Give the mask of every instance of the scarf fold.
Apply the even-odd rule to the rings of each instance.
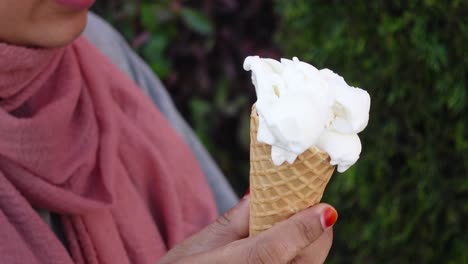
[[[148,98],[110,62],[82,37],[69,46],[57,49],[30,49],[0,43],[0,238],[0,263],[154,263],[171,247],[210,222],[217,216],[214,201],[200,169],[190,150]],[[72,260],[64,247],[32,207],[42,208],[61,214]]]

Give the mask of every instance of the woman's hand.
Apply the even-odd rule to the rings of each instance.
[[[333,235],[331,227],[336,220],[336,211],[328,204],[318,204],[299,213],[252,238],[248,238],[249,197],[243,199],[233,208],[215,222],[175,247],[161,260],[160,264],[210,263],[240,263],[244,264],[263,263],[275,264],[298,263],[324,263],[332,244]]]

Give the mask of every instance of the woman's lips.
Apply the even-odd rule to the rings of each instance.
[[[58,3],[74,9],[81,10],[87,9],[91,7],[94,4],[95,0],[57,0]]]

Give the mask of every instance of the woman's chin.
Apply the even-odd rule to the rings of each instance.
[[[84,30],[86,26],[87,20],[87,15],[85,14],[80,17],[76,18],[73,20],[67,21],[59,26],[54,25],[54,27],[49,30],[45,30],[36,35],[32,40],[30,44],[32,44],[35,46],[45,48],[54,48],[66,46],[72,42],[80,36]]]
[[[39,23],[29,26],[30,31],[25,31],[20,35],[6,36],[6,38],[0,39],[0,42],[4,42],[15,45],[39,48],[56,48],[65,46],[69,44],[79,37],[85,29],[87,21],[87,12],[83,12],[80,14],[75,14],[72,18],[51,20],[46,23]]]

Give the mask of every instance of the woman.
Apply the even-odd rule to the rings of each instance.
[[[147,97],[102,54],[83,37],[79,37],[86,24],[87,11],[93,0],[0,0],[0,263],[156,263],[308,263],[323,263],[331,246],[333,225],[336,220],[336,213],[330,205],[320,204],[302,212],[253,238],[248,238],[248,195],[223,216],[214,221],[217,215],[215,202],[197,161],[185,143]],[[40,216],[40,212],[52,212],[53,216],[49,224]]]

